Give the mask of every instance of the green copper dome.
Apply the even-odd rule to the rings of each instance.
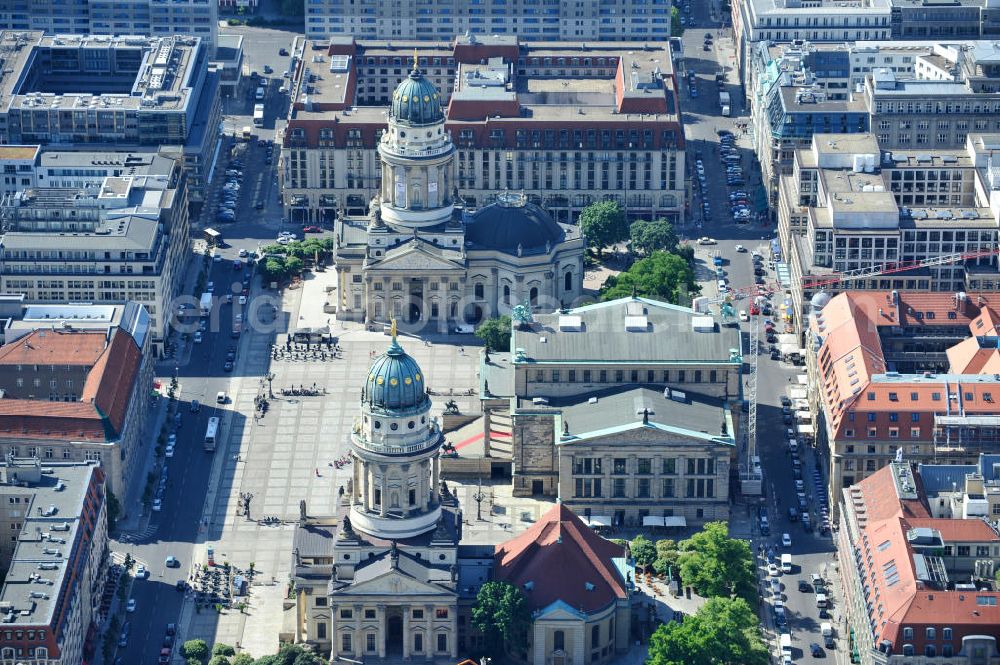
[[[396,122],[413,126],[421,126],[440,122],[444,117],[439,93],[433,84],[423,76],[419,69],[414,68],[406,79],[399,84],[393,95],[391,110],[391,116]]]
[[[374,411],[405,411],[424,405],[427,400],[424,376],[417,362],[404,351],[394,336],[388,350],[374,361],[369,370],[362,393],[362,404]]]

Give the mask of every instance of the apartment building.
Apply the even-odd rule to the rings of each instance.
[[[523,42],[514,36],[478,37],[473,35],[458,37],[450,47],[417,51],[417,66],[446,102],[445,127],[456,149],[451,179],[466,208],[484,208],[506,189],[523,191],[529,202],[541,206],[558,222],[571,222],[588,203],[609,198],[618,200],[632,217],[669,219],[677,223],[685,218],[684,142],[669,45],[613,42],[567,43]],[[412,51],[397,44],[376,44],[339,40],[329,44],[309,43],[292,83],[292,106],[283,136],[279,174],[287,219],[304,223],[332,220],[336,214],[367,214],[369,201],[381,190],[381,166],[376,147],[387,127],[389,97],[411,65]]]
[[[168,2],[156,0],[33,0],[30,2],[7,2],[0,9],[0,29],[22,31],[42,31],[50,35],[139,35],[163,37],[174,35],[186,35],[199,37],[214,51],[218,34],[218,0],[172,0]]]
[[[933,517],[955,519],[985,519],[995,523],[1000,517],[1000,455],[981,454],[972,464],[919,464],[918,470],[927,498],[928,507]]]
[[[983,453],[1000,453],[1000,437],[995,433],[1000,412],[1000,382],[997,369],[996,293],[929,293],[853,291],[828,298],[823,294],[816,297],[810,319],[807,366],[810,378],[810,404],[817,416],[817,446],[829,447],[831,493],[838,496],[840,491],[870,476],[901,454],[909,461],[939,464],[971,464]]]
[[[145,480],[136,474],[150,442],[143,440],[148,396],[152,387],[153,362],[149,354],[149,318],[142,307],[134,303],[120,306],[84,305],[27,306],[5,331],[5,345],[0,348],[0,385],[5,395],[0,401],[0,451],[5,456],[39,458],[43,463],[96,461],[103,467],[108,489],[123,499],[133,483]]]
[[[495,360],[489,353],[480,367],[487,448],[512,445],[514,495],[556,495],[593,525],[683,525],[728,518],[729,477],[740,425],[742,360],[737,329],[719,326],[712,318],[690,309],[642,298],[629,298],[539,315],[513,328],[510,359]],[[510,430],[510,441],[492,441],[492,432]]]
[[[150,317],[153,354],[159,355],[172,323],[171,302],[179,293],[189,249],[189,215],[185,174],[176,160],[147,156],[130,160],[126,157],[82,161],[75,152],[60,165],[55,155],[39,168],[40,175],[77,184],[66,188],[39,187],[8,195],[0,201],[0,210],[5,217],[5,231],[0,252],[0,289],[6,293],[23,293],[31,303],[78,302],[112,304],[133,301],[143,304]],[[122,174],[102,176],[108,171]],[[90,161],[103,162],[88,167]]]
[[[759,42],[792,42],[797,40],[813,42],[846,42],[891,39],[891,20],[890,0],[864,0],[860,2],[839,2],[835,0],[823,0],[816,2],[773,0],[735,0],[731,5],[731,18],[736,51],[737,67],[742,81],[753,50]]]
[[[788,268],[793,322],[799,332],[805,329],[804,308],[816,292],[849,289],[891,290],[990,291],[998,287],[996,247],[998,223],[993,205],[987,165],[991,137],[973,136],[964,150],[882,150],[873,134],[835,135],[815,134],[810,148],[795,151],[793,173],[780,178],[777,209],[778,231],[783,258]],[[915,261],[972,253],[970,258],[943,261],[940,265],[904,267]]]
[[[937,517],[931,508],[932,502],[923,489],[923,474],[907,461],[894,462],[842,492],[840,528],[837,533],[838,571],[845,596],[846,628],[837,627],[840,650],[850,650],[852,661],[866,665],[913,665],[937,662],[995,665],[1000,659],[996,646],[1000,633],[1000,596],[993,573],[1000,560],[1000,536],[994,524],[981,518]]]
[[[36,459],[18,459],[7,456],[0,464],[0,527],[5,535],[0,547],[0,567],[5,573],[0,592],[0,663],[32,665],[74,665],[90,661],[100,644],[95,636],[103,620],[101,601],[110,562],[109,554],[105,478],[101,467],[91,462],[43,461]]]
[[[339,35],[355,36],[367,40],[389,40],[417,38],[423,40],[450,39],[457,34],[490,35],[515,35],[525,41],[638,40],[662,41],[670,36],[671,6],[669,0],[512,0],[500,3],[481,0],[461,1],[403,0],[386,4],[375,0],[315,0],[306,5],[305,32],[308,39],[322,39]]]
[[[0,75],[0,141],[6,144],[56,146],[61,150],[131,150],[137,152],[170,152],[183,162],[193,202],[201,199],[208,168],[216,147],[221,119],[218,72],[208,70],[209,54],[205,44],[197,37],[166,37],[46,36],[39,32],[4,31],[0,33],[0,49],[6,64]]]

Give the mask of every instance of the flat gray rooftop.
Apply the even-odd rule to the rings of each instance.
[[[515,363],[576,362],[628,362],[658,365],[682,362],[740,363],[739,352],[741,344],[738,330],[712,322],[711,328],[695,329],[695,323],[709,322],[712,316],[699,314],[688,308],[644,298],[624,298],[617,300],[581,307],[561,313],[537,314],[530,329],[515,328],[511,349],[524,351],[525,359]],[[569,329],[568,325],[578,322],[580,326]]]
[[[13,612],[5,613],[4,626],[32,625],[49,625],[67,574],[67,564],[80,527],[80,517],[91,478],[97,465],[46,463],[39,484],[23,487],[0,484],[0,497],[19,496],[28,501],[25,511],[25,516],[8,572],[0,593],[0,604],[9,604]]]

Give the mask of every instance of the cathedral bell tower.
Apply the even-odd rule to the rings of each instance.
[[[441,515],[439,490],[440,464],[439,450],[444,439],[440,429],[429,417],[431,402],[427,395],[423,373],[414,359],[407,355],[397,340],[394,320],[389,349],[372,363],[365,381],[361,399],[361,414],[354,427],[351,453],[354,472],[350,518],[354,528],[375,537],[395,540],[409,538],[434,529]]]
[[[382,166],[382,174],[380,211],[383,222],[396,229],[415,229],[433,226],[451,219],[453,206],[452,195],[452,166],[454,147],[444,127],[445,119],[439,92],[431,82],[424,77],[417,65],[417,56],[414,52],[413,69],[407,78],[400,83],[393,94],[387,131],[383,135],[378,148]]]

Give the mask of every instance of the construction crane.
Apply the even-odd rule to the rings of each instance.
[[[821,288],[847,281],[903,272],[915,269],[949,264],[967,260],[976,259],[997,255],[1000,251],[1000,246],[994,248],[970,252],[949,254],[916,261],[891,262],[880,266],[875,266],[839,273],[825,277],[802,278],[802,289],[810,289]]]

